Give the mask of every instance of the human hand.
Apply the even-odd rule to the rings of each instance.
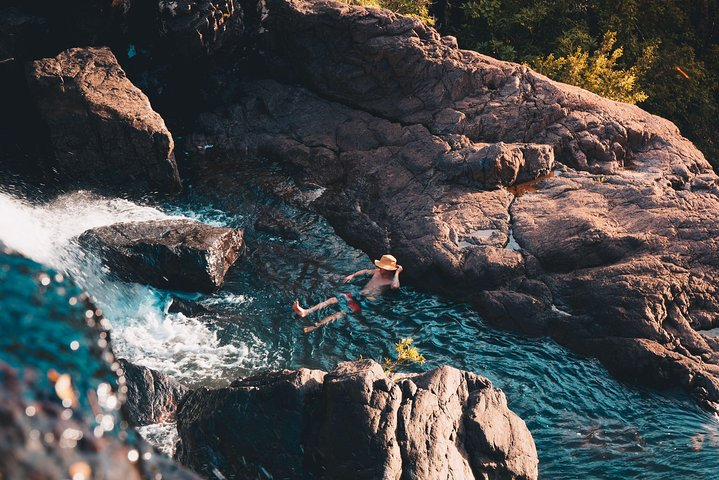
[[[348,283],[352,280],[353,276],[351,275],[349,275],[344,278],[344,283]]]
[[[403,271],[403,267],[402,266],[398,264],[397,267],[397,273],[401,273]]]

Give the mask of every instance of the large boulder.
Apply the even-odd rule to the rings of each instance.
[[[499,325],[553,337],[575,349],[596,356],[624,377],[670,386],[682,385],[705,400],[719,402],[719,347],[702,331],[719,327],[719,180],[704,157],[671,123],[631,105],[610,101],[575,87],[554,82],[528,68],[457,48],[455,38],[442,36],[416,19],[379,9],[351,6],[331,1],[269,0],[262,59],[280,82],[250,81],[240,86],[238,99],[202,117],[197,139],[215,147],[195,161],[207,161],[219,155],[245,162],[280,161],[304,184],[323,187],[322,195],[312,204],[348,242],[375,257],[389,250],[405,265],[404,275],[422,288],[474,303],[485,317]]]
[[[220,288],[227,271],[241,255],[244,247],[242,230],[210,226],[193,220],[169,219],[113,224],[88,230],[79,237],[79,242],[87,248],[98,252],[111,271],[129,281],[149,284],[163,289],[210,293]]]
[[[158,190],[173,193],[181,190],[181,184],[174,157],[174,141],[162,118],[152,108],[146,95],[130,82],[111,51],[106,48],[75,48],[65,51],[53,58],[46,58],[32,62],[27,69],[28,84],[49,134],[58,173],[64,180],[105,185],[121,185],[126,188]]]
[[[230,387],[215,390],[200,388],[190,393],[182,403],[177,415],[180,440],[176,456],[182,463],[205,475],[218,471],[229,478],[254,478],[262,471],[276,478],[376,479],[380,478],[453,479],[495,478],[500,479],[536,479],[538,462],[534,442],[524,422],[508,409],[504,394],[483,377],[449,367],[441,367],[420,375],[399,375],[393,380],[386,377],[380,365],[370,360],[342,363],[331,373],[304,369],[263,374],[234,382]]]
[[[131,426],[142,426],[152,424],[169,422],[174,420],[177,406],[189,389],[172,378],[155,370],[139,365],[134,364],[124,359],[120,359],[119,363],[126,381],[127,391],[127,397],[124,406],[126,416]]]

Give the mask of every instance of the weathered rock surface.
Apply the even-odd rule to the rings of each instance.
[[[88,248],[96,250],[114,273],[126,280],[153,285],[165,289],[208,293],[219,289],[230,266],[243,254],[243,231],[230,228],[209,226],[196,221],[180,219],[164,220],[122,223],[91,229],[80,235],[79,241]]]
[[[534,442],[523,421],[508,409],[504,395],[485,378],[449,367],[441,367],[421,375],[401,375],[394,382],[388,379],[377,362],[366,360],[342,363],[331,373],[304,369],[263,374],[234,382],[230,387],[213,390],[202,388],[191,392],[181,405],[177,415],[180,438],[176,455],[179,461],[208,476],[215,469],[230,478],[255,478],[261,469],[277,478],[375,479],[379,478],[464,479],[482,478],[523,479],[537,478],[537,457]]]
[[[425,288],[473,302],[492,322],[534,334],[548,334],[573,348],[599,357],[618,374],[663,385],[684,386],[705,400],[719,401],[719,349],[700,331],[719,326],[719,181],[702,155],[671,123],[630,105],[610,101],[574,87],[554,82],[524,67],[456,48],[456,42],[413,19],[382,10],[349,6],[329,1],[268,0],[264,59],[276,78],[301,86],[289,86],[269,81],[246,83],[237,102],[202,118],[202,129],[216,156],[228,153],[239,162],[279,160],[302,181],[327,189],[312,207],[327,217],[341,236],[374,257],[391,250],[405,266],[404,276]],[[520,183],[538,177],[542,179],[528,188]]]
[[[119,359],[119,363],[125,376],[127,389],[126,400],[124,407],[126,416],[131,426],[141,426],[158,423],[163,423],[174,420],[177,406],[189,389],[175,380],[155,370],[132,363],[124,359]]]
[[[181,190],[181,184],[174,157],[174,144],[173,139],[162,118],[152,108],[147,97],[129,81],[110,50],[106,48],[75,48],[62,52],[57,57],[33,61],[27,71],[28,84],[49,132],[58,174],[66,180],[105,185],[122,185],[126,188],[141,189],[154,189],[173,193]]]

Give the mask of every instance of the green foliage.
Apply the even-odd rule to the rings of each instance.
[[[400,366],[408,364],[423,365],[426,361],[425,357],[419,353],[417,347],[413,346],[413,338],[402,338],[395,346],[397,357],[395,361],[389,358],[384,358],[383,368],[387,376],[390,376],[397,371]]]
[[[429,7],[432,0],[340,0],[347,4],[364,6],[385,8],[401,14],[417,17],[423,22],[428,25],[434,25],[434,19],[429,12]]]
[[[489,25],[495,24],[498,19],[501,12],[501,0],[472,0],[465,3],[461,7],[466,17],[476,20],[484,19]]]
[[[623,47],[614,48],[616,41],[616,32],[609,32],[605,34],[600,47],[591,54],[580,46],[571,53],[565,56],[556,56],[552,53],[545,57],[537,57],[529,64],[538,71],[556,80],[581,87],[605,97],[615,100],[633,104],[646,100],[648,96],[639,89],[637,83],[639,67],[635,65],[628,68],[622,68],[617,64],[623,54]],[[652,57],[649,49],[645,55],[645,61]]]

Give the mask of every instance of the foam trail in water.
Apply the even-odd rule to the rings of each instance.
[[[76,263],[74,258],[66,258],[78,252],[67,251],[72,240],[87,229],[125,221],[137,221],[169,218],[163,212],[155,208],[139,205],[123,199],[109,199],[87,192],[79,191],[59,196],[51,202],[43,205],[34,205],[0,191],[0,239],[9,247],[29,258],[59,270],[65,270]]]
[[[153,424],[136,428],[139,433],[149,442],[152,444],[162,452],[171,457],[174,455],[176,443],[179,437],[175,423],[167,423],[163,424]]]
[[[62,195],[49,203],[35,205],[0,190],[0,241],[10,248],[31,259],[71,275],[80,286],[89,291],[112,324],[114,348],[117,354],[132,361],[170,374],[182,381],[193,384],[219,379],[230,369],[246,360],[250,352],[246,345],[222,345],[217,333],[200,321],[180,315],[165,315],[166,294],[147,286],[122,282],[111,278],[98,260],[85,254],[74,240],[87,229],[121,222],[173,218],[158,209],[115,198],[108,198],[82,191]]]

